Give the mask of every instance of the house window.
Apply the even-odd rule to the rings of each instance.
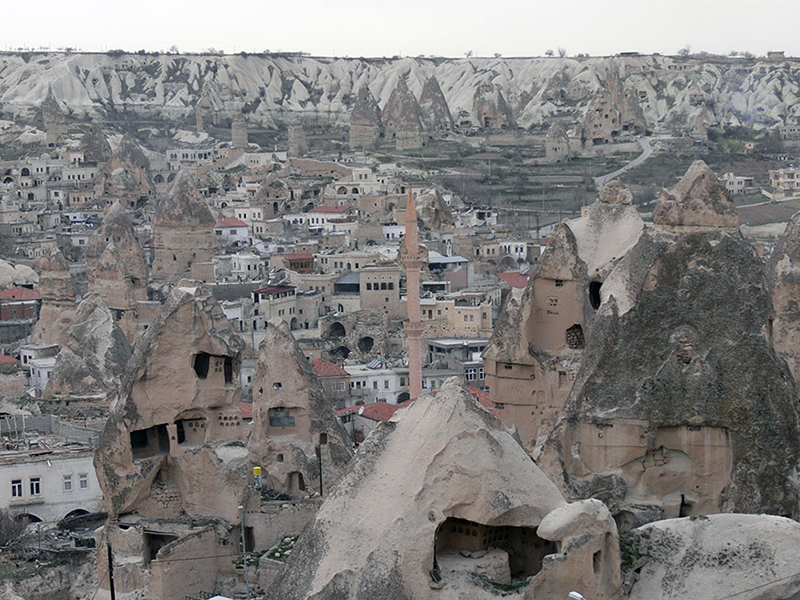
[[[34,477],[30,479],[30,494],[33,496],[41,496],[41,477]]]
[[[378,389],[378,381],[373,381],[373,389],[376,390]]]
[[[84,473],[83,474],[79,474],[79,488],[82,489],[88,489],[88,474]]]
[[[64,491],[72,491],[73,487],[72,476],[71,474],[67,475],[63,475],[63,487]]]
[[[273,408],[268,411],[270,427],[295,427],[295,418],[289,415],[287,408],[277,407],[279,408]]]
[[[384,389],[389,389],[389,380],[384,380]]]
[[[341,381],[338,381],[334,383],[334,390],[337,391],[344,391],[345,389],[345,382]]]
[[[465,376],[467,381],[475,381],[477,377],[477,369],[473,367],[474,368],[469,368],[465,369]]]
[[[20,498],[23,496],[22,479],[11,480],[11,492],[12,498]]]

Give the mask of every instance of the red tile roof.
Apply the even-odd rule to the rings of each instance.
[[[254,290],[254,293],[266,294],[270,295],[289,291],[296,289],[294,286],[284,286],[268,285],[261,288]]]
[[[310,212],[317,213],[342,213],[346,211],[348,207],[344,206],[320,205],[313,208]]]
[[[17,360],[15,358],[0,354],[0,365],[3,364],[12,364],[16,365],[17,364]]]
[[[493,415],[497,416],[497,410],[494,403],[490,398],[488,392],[474,389],[470,388],[469,390],[472,395],[477,399],[479,403]]]
[[[218,218],[216,221],[216,227],[248,227],[247,223],[237,218],[227,217],[222,218]]]
[[[334,363],[317,358],[312,361],[312,366],[315,372],[318,377],[349,377],[349,373],[345,370]]]
[[[240,402],[239,407],[240,413],[243,419],[248,420],[253,419],[253,404],[251,403]]]
[[[528,283],[528,277],[517,272],[508,272],[504,273],[497,273],[497,277],[502,281],[503,281],[513,288],[517,288],[521,289],[526,287]]]
[[[0,292],[0,300],[16,300],[20,301],[33,300],[37,300],[41,299],[41,295],[39,291],[20,287],[10,289],[1,291]]]
[[[411,404],[414,401],[407,401],[396,405],[382,402],[367,404],[344,409],[337,411],[337,415],[341,416],[349,414],[356,413],[363,417],[371,420],[384,422],[390,420],[396,411]]]

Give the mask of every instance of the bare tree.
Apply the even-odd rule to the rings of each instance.
[[[558,49],[558,53],[559,57],[564,58],[567,54],[567,52],[566,48],[562,47],[559,47]]]
[[[473,52],[474,51],[470,50],[466,52],[465,51],[464,55],[466,58],[470,58],[473,56]]]
[[[551,49],[547,49],[545,52],[545,56],[549,57],[553,57],[554,55],[554,51]]]
[[[691,51],[691,46],[687,44],[687,45],[682,48],[678,50],[678,55],[682,57],[687,57],[690,55]]]
[[[14,517],[8,510],[0,509],[0,548],[8,547],[19,539],[24,531],[26,526],[25,522]]]

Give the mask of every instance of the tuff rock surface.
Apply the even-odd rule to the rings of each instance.
[[[46,397],[103,391],[115,392],[120,383],[132,353],[129,342],[115,321],[114,316],[97,293],[89,293],[81,301],[65,334],[61,339],[61,347],[44,395]]]
[[[355,459],[298,541],[288,562],[267,594],[284,600],[350,598],[358,599],[493,598],[497,593],[488,582],[494,577],[501,577],[507,550],[521,561],[530,553],[530,569],[537,572],[527,585],[509,595],[515,598],[563,597],[577,586],[592,585],[594,598],[609,598],[619,585],[617,536],[614,522],[600,501],[568,506],[552,483],[543,475],[508,431],[465,390],[450,379],[436,397],[424,396],[374,430],[360,447]],[[495,534],[524,535],[529,542],[511,549],[501,535],[493,542]],[[555,542],[560,543],[561,553],[555,553]],[[597,551],[596,572],[591,565]]]
[[[42,305],[37,322],[31,336],[32,342],[50,344],[59,342],[62,336],[66,331],[75,313],[76,305],[76,291],[75,284],[69,271],[69,265],[60,251],[56,248],[47,256],[41,258],[39,264],[39,288],[42,298]]]
[[[253,405],[254,427],[249,443],[252,463],[263,467],[265,481],[271,488],[296,494],[302,491],[299,485],[302,480],[303,489],[314,489],[319,493],[320,465],[315,448],[319,446],[321,453],[323,492],[339,478],[352,456],[351,444],[341,423],[334,413],[331,402],[307,359],[298,346],[285,321],[268,322],[265,338],[260,345],[253,386]]]

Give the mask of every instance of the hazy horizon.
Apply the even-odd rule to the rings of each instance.
[[[322,0],[310,0],[298,8],[293,4],[268,5],[252,0],[238,2],[223,14],[218,3],[208,0],[160,2],[141,0],[128,7],[90,0],[72,4],[46,0],[37,6],[33,28],[13,27],[5,31],[3,51],[75,48],[87,52],[103,52],[111,50],[165,52],[175,45],[181,53],[202,53],[213,49],[227,53],[302,52],[321,57],[377,58],[431,56],[456,59],[471,51],[475,57],[537,57],[564,47],[568,55],[611,56],[622,52],[673,55],[682,47],[724,56],[735,50],[761,55],[771,50],[784,50],[789,55],[800,55],[800,39],[774,23],[791,23],[800,18],[800,4],[777,0],[763,0],[754,11],[752,3],[741,0],[673,0],[659,4],[630,0],[576,0],[569,4],[502,0],[489,4],[469,0],[461,3],[409,0],[399,8],[360,0],[333,3]],[[30,6],[19,3],[6,7],[3,20],[7,24],[31,22]]]

